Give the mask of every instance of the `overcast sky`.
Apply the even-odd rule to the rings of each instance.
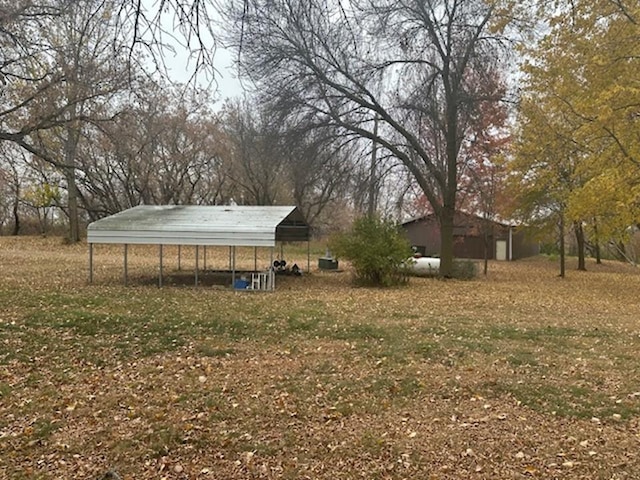
[[[219,46],[215,52],[214,63],[216,70],[217,93],[215,97],[221,100],[242,95],[242,86],[237,78],[237,71],[233,65],[233,53]],[[173,47],[177,50],[175,55],[170,52],[166,52],[165,57],[165,62],[171,78],[182,83],[189,81],[194,72],[195,64],[195,59],[189,60],[189,51],[183,47],[177,45]],[[203,72],[198,78],[199,84],[202,85],[206,84],[207,79]],[[216,83],[214,82],[211,88],[216,88]]]
[[[243,92],[241,83],[237,78],[237,71],[233,65],[234,57],[233,53],[223,48],[218,44],[214,57],[214,66],[216,70],[215,82],[211,83],[211,88],[216,89],[214,97],[221,101],[227,98],[241,96]],[[179,31],[175,33],[176,40],[172,40],[169,35],[163,35],[163,41],[171,45],[175,50],[175,54],[168,50],[164,50],[164,62],[172,79],[181,83],[185,83],[191,80],[196,66],[196,60],[189,58],[189,52],[188,48],[180,44],[185,42]],[[171,14],[163,15],[163,30],[171,35],[174,19]],[[142,0],[148,12],[154,12],[158,5],[156,0]],[[203,73],[197,77],[198,85],[204,86],[209,84],[210,79]],[[207,32],[202,32],[205,37]]]

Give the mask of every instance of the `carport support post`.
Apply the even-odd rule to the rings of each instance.
[[[232,248],[233,247],[229,246],[229,270],[233,269],[232,268]]]
[[[257,272],[257,246],[254,246],[254,271]]]
[[[204,246],[203,247],[203,257],[204,255],[203,262],[203,270],[205,270],[206,272],[207,266],[207,249],[206,245]]]
[[[178,271],[182,270],[181,269],[181,245],[178,245]]]
[[[128,244],[124,244],[124,285],[127,286],[128,272]]]
[[[93,244],[89,242],[89,283],[92,284],[93,282]]]
[[[199,258],[199,247],[197,244],[195,247],[195,286],[198,286],[198,276]]]
[[[274,290],[275,285],[275,269],[273,265],[274,254],[274,250],[275,248],[273,245],[271,248],[271,257],[269,270],[271,279],[270,284],[270,290]]]
[[[307,243],[307,273],[311,272],[310,271],[310,240],[308,240]]]
[[[159,246],[159,287],[162,287],[163,283],[163,246],[161,243]]]
[[[234,245],[233,247],[229,247],[231,248],[233,253],[232,254],[233,259],[232,266],[232,288],[235,288],[236,270],[236,248]]]

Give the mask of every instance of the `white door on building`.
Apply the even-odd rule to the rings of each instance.
[[[496,243],[496,260],[500,260],[503,261],[507,260],[507,241],[505,240],[497,240]]]

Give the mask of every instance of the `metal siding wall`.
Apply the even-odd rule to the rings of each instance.
[[[475,236],[460,236],[454,239],[454,255],[456,258],[469,259],[484,259],[484,241],[483,237]],[[493,244],[493,237],[489,236],[489,244],[488,259],[494,259],[494,254],[492,246]]]
[[[412,245],[424,247],[426,256],[434,255],[438,255],[440,251],[440,238],[439,227],[436,222],[426,220],[418,220],[404,227],[406,231],[407,237]]]

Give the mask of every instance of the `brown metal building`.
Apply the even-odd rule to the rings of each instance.
[[[488,231],[489,259],[506,260],[514,260],[539,254],[539,245],[525,236],[524,231],[515,226],[509,225],[495,221],[490,221]],[[457,258],[484,259],[484,219],[478,216],[457,211],[454,221],[454,256]],[[402,225],[411,244],[421,253],[427,256],[440,256],[440,227],[436,215],[431,214],[403,223]]]

